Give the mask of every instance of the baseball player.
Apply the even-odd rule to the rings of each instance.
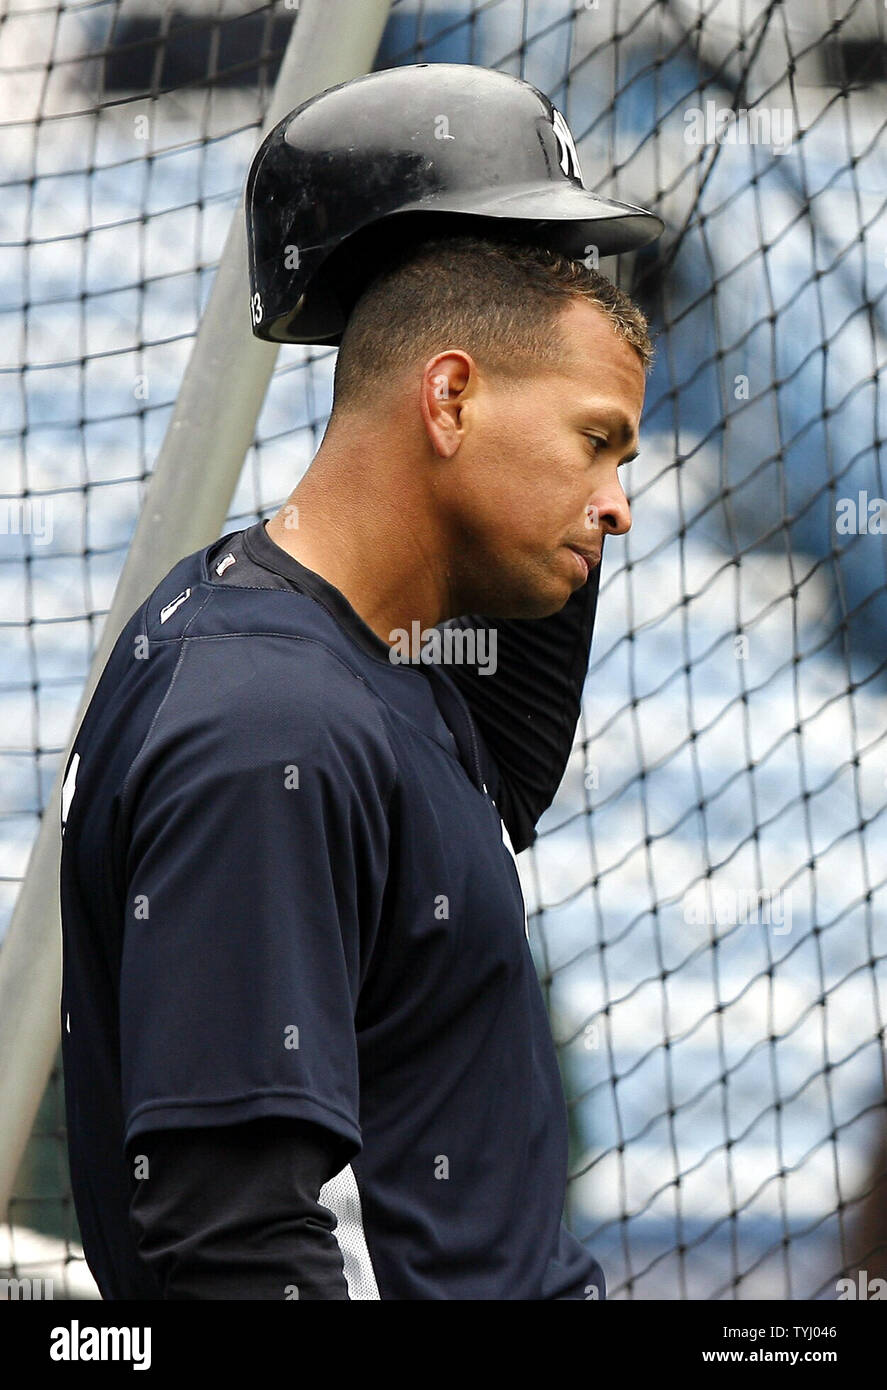
[[[650,347],[644,315],[587,262],[652,241],[663,225],[645,210],[597,197],[584,187],[570,128],[544,95],[520,79],[462,64],[385,70],[329,90],[292,112],[264,139],[249,173],[246,195],[253,332],[266,340],[339,345],[332,417],[315,460],[282,507],[269,519],[230,533],[175,566],[124,627],[78,731],[66,769],[62,811],[63,1056],[73,1192],[87,1260],[104,1298],[587,1300],[606,1296],[603,1269],[563,1224],[568,1122],[556,1054],[530,949],[515,855],[533,843],[571,752],[594,622],[603,539],[631,526],[618,468],[635,454]]]

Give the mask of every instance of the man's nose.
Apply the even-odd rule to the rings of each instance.
[[[620,485],[617,483],[612,486],[598,491],[587,508],[588,524],[591,529],[598,529],[605,534],[623,535],[630,530],[632,522],[629,502]]]

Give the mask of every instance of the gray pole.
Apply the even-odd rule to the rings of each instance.
[[[100,640],[69,742],[39,829],[0,956],[0,1213],[5,1215],[12,1188],[58,1046],[61,973],[61,932],[58,896],[61,780],[75,733],[119,632],[147,595],[179,559],[219,537],[261,409],[278,349],[253,337],[249,324],[245,226],[241,204],[233,219],[216,277]],[[288,111],[321,90],[370,71],[388,16],[391,0],[302,0],[266,117],[266,132]]]

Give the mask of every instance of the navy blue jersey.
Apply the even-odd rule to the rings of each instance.
[[[272,1116],[312,1121],[340,1144],[343,1169],[321,1189],[321,1201],[335,1214],[350,1298],[457,1299],[603,1298],[603,1271],[562,1222],[567,1168],[566,1109],[554,1045],[528,942],[525,910],[513,850],[533,841],[535,821],[557,788],[573,736],[593,621],[597,575],[552,619],[494,624],[509,661],[494,673],[398,662],[337,589],[275,545],[260,522],[180,561],[131,618],[118,639],[76,736],[64,779],[61,884],[63,948],[62,1039],[72,1188],[87,1260],[104,1298],[158,1298],[158,1285],[137,1252],[128,1218],[140,1137],[156,1130],[229,1125]],[[548,669],[528,675],[534,643]],[[552,661],[558,631],[566,652]]]

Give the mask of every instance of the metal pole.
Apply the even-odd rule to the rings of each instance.
[[[178,560],[216,539],[221,532],[268,386],[278,349],[253,337],[249,324],[245,225],[241,203],[235,213],[215,280],[102,634],[65,753],[37,835],[0,958],[0,1214],[6,1214],[12,1187],[58,1047],[61,973],[61,931],[58,895],[61,779],[75,734],[118,634],[137,607]],[[266,116],[263,135],[289,110],[323,89],[370,71],[390,9],[390,0],[302,0]]]

